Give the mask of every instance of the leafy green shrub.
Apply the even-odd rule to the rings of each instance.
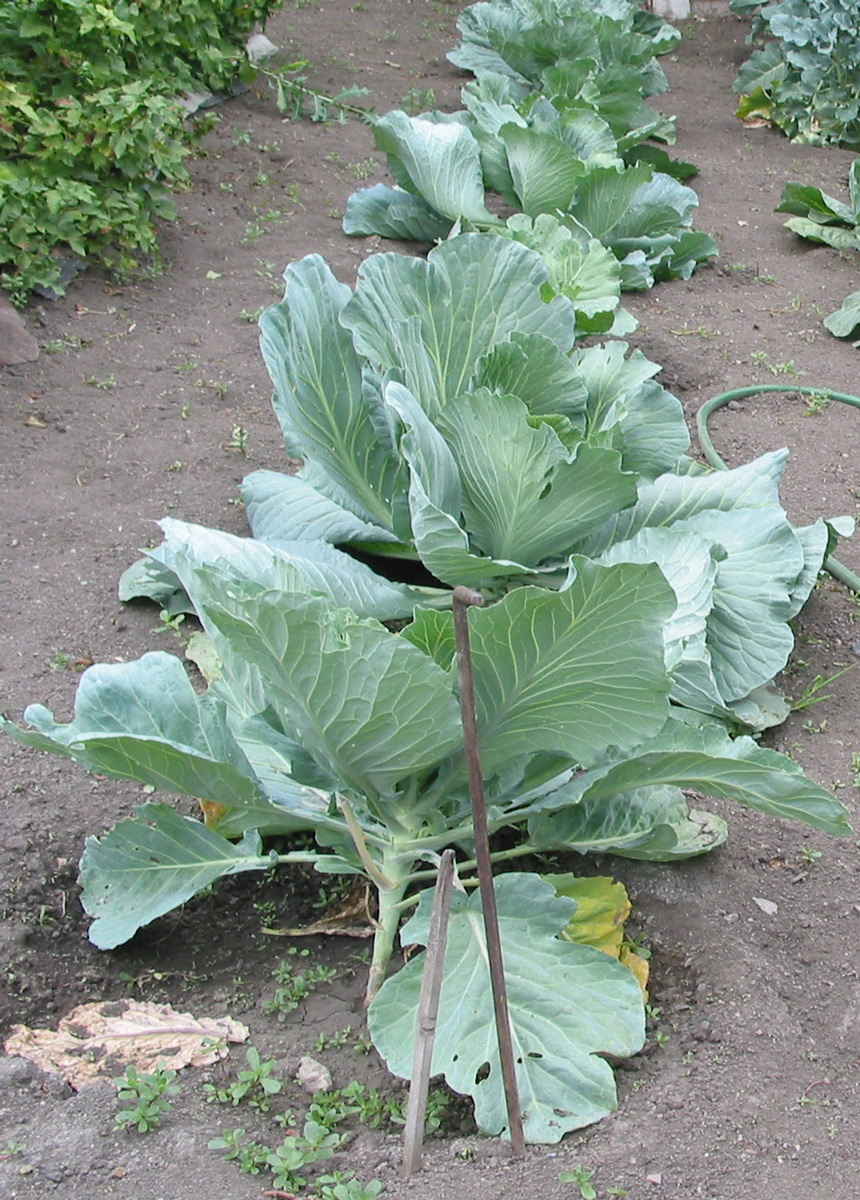
[[[755,15],[749,41],[763,34],[774,39],[755,51],[741,69],[734,86],[742,96],[737,115],[763,117],[777,125],[793,141],[813,145],[838,144],[860,149],[860,93],[857,82],[860,71],[860,34],[858,0],[783,0],[763,7]],[[749,0],[732,0],[731,8],[743,16],[760,7]]]
[[[5,67],[0,85],[0,263],[0,284],[21,304],[37,285],[62,291],[59,259],[70,254],[123,273],[157,250],[155,219],[174,216],[168,189],[188,182],[183,160],[194,132],[176,98],[179,93],[201,87],[226,88],[245,62],[240,39],[275,6],[274,0],[152,0],[145,4],[122,0],[11,0],[0,9],[0,56]]]

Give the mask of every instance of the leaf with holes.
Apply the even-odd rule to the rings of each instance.
[[[557,895],[551,884],[532,874],[511,874],[495,880],[520,1102],[526,1139],[532,1143],[555,1143],[567,1132],[599,1120],[618,1105],[612,1071],[600,1054],[627,1056],[640,1049],[644,1041],[644,1008],[642,990],[631,972],[608,955],[590,947],[559,940],[575,911],[575,902]],[[478,1127],[490,1135],[509,1134],[496,1038],[485,936],[479,894],[453,893],[441,996],[431,1074],[443,1074],[454,1091],[473,1096]],[[415,955],[399,973],[386,982],[369,1010],[369,1030],[379,1052],[395,1075],[410,1077],[422,957]],[[403,945],[427,942],[431,894],[423,892],[416,913],[400,933]]]

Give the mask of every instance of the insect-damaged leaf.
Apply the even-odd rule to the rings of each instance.
[[[532,874],[508,874],[495,880],[518,1085],[526,1140],[533,1143],[555,1143],[568,1131],[596,1121],[617,1107],[612,1069],[598,1054],[631,1055],[644,1043],[644,1008],[641,987],[630,971],[602,951],[558,939],[573,914],[574,902],[556,895],[552,885]],[[489,1134],[507,1133],[507,1120],[494,1021],[484,929],[479,896],[454,892],[437,1028],[431,1072],[444,1074],[451,1088],[474,1097],[476,1121]],[[383,985],[369,1012],[369,1028],[376,1047],[394,1074],[410,1077],[422,958],[417,956]],[[432,894],[423,892],[416,913],[400,933],[403,944],[426,942]]]

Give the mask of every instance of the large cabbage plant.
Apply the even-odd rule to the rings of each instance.
[[[621,342],[575,348],[576,310],[564,296],[545,301],[546,272],[539,256],[516,242],[473,233],[441,244],[424,260],[383,253],[364,262],[354,291],[338,282],[322,259],[313,255],[288,268],[285,299],[262,317],[262,348],[275,387],[274,402],[290,456],[305,461],[297,475],[258,470],[241,487],[254,537],[289,552],[306,573],[349,574],[360,591],[331,593],[361,613],[383,619],[407,616],[416,602],[416,588],[390,582],[403,575],[404,560],[423,565],[433,586],[465,584],[497,597],[524,583],[557,590],[567,585],[571,554],[604,563],[658,563],[675,592],[679,609],[664,631],[674,702],[692,711],[757,730],[783,720],[788,707],[769,687],[794,646],[790,623],[805,602],[834,538],[832,523],[794,528],[779,502],[778,487],[787,452],[774,452],[728,472],[706,469],[684,455],[690,440],[680,403],[654,381],[658,367]],[[169,545],[126,574],[122,596],[149,595],[171,610],[190,607],[172,572]],[[377,573],[342,552],[379,555]],[[446,593],[436,593],[432,603],[445,606]]]
[[[577,300],[583,271],[592,282],[602,274],[605,287],[646,288],[658,280],[689,275],[718,251],[713,239],[691,228],[696,194],[678,181],[696,172],[693,165],[672,161],[653,141],[674,142],[674,121],[644,103],[643,97],[666,90],[667,80],[655,57],[677,41],[677,30],[623,0],[582,3],[577,0],[495,0],[468,7],[458,20],[464,39],[448,58],[477,77],[462,90],[463,111],[447,114],[433,111],[414,118],[396,110],[372,121],[377,147],[385,152],[395,186],[378,185],[357,191],[349,200],[343,226],[348,234],[431,241],[466,230],[485,230],[505,236],[518,236],[546,257],[552,286]],[[561,238],[568,243],[565,255],[588,262],[565,277],[554,269]],[[520,215],[506,222],[499,214],[501,204],[536,221],[525,239]],[[596,309],[584,329],[603,332],[611,326],[605,315],[595,324]],[[602,247],[621,264],[620,275],[610,256],[595,253]]]
[[[382,254],[364,263],[355,291],[339,283],[321,258],[312,256],[288,268],[286,297],[262,318],[263,346],[288,451],[305,462],[298,475],[256,471],[244,483],[251,539],[167,519],[164,543],[124,576],[123,596],[150,595],[172,611],[196,611],[206,633],[206,689],[198,692],[178,658],[162,652],[84,672],[69,724],[36,704],[5,731],[26,744],[71,758],[91,770],[200,800],[204,823],[155,801],[86,846],[81,866],[82,896],[95,944],[109,949],[224,876],[304,860],[322,871],[363,875],[377,892],[377,922],[368,988],[373,1036],[397,1070],[409,1041],[413,973],[380,991],[399,923],[446,846],[459,848],[463,877],[469,876],[472,829],[458,701],[450,586],[480,587],[489,603],[471,618],[478,728],[491,832],[510,831],[496,861],[541,851],[606,851],[649,860],[699,855],[726,837],[721,819],[689,808],[684,789],[728,798],[777,817],[796,817],[835,835],[848,831],[845,809],[789,760],[736,731],[764,727],[783,712],[767,685],[791,651],[790,619],[807,597],[832,537],[825,522],[795,530],[777,501],[781,453],[728,472],[709,472],[684,456],[689,439],[678,402],[652,379],[658,368],[622,343],[575,349],[576,307],[566,296],[549,295],[542,258],[517,241],[476,234],[443,243],[425,260]],[[629,971],[595,951],[559,941],[571,903],[549,900],[538,877],[525,875],[501,889],[501,919],[514,965],[524,948],[523,913],[540,911],[523,1009],[534,1013],[538,995],[559,1015],[575,990],[578,1018],[517,1025],[522,1089],[529,1095],[530,1140],[551,1141],[614,1107],[614,1091],[598,1052],[632,1053],[644,1037],[641,991]],[[451,1022],[440,1067],[460,1087],[477,1045],[491,1045],[487,1013],[462,1028]],[[456,902],[452,961],[484,961],[472,903]],[[490,1133],[500,1129],[498,1069],[471,1071],[479,1120]],[[266,850],[264,837],[312,831],[316,848]],[[420,901],[411,936],[423,937],[427,902]],[[482,974],[471,972],[470,996],[489,994]]]

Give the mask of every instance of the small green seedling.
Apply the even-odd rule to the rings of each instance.
[[[287,960],[283,960],[271,973],[278,984],[272,1000],[264,1003],[264,1011],[282,1020],[315,990],[320,984],[329,982],[337,976],[334,968],[310,967],[306,972],[296,973],[292,963]]]
[[[403,1104],[393,1098],[383,1099],[377,1089],[355,1081],[342,1089],[341,1095],[353,1107],[353,1111],[357,1113],[360,1123],[370,1128],[377,1128],[384,1122],[403,1123],[405,1119]]]
[[[315,1052],[320,1053],[329,1049],[342,1048],[348,1044],[353,1035],[353,1031],[352,1026],[348,1026],[341,1030],[335,1033],[328,1034],[324,1032],[320,1033],[313,1044],[313,1048]]]
[[[827,678],[821,675],[816,675],[812,682],[806,686],[800,696],[791,706],[791,712],[801,711],[832,698],[827,694],[823,694],[823,689],[853,668],[850,664]]]
[[[171,614],[168,610],[162,609],[159,613],[159,618],[160,624],[156,628],[156,632],[162,633],[167,632],[173,633],[177,638],[182,639],[183,635],[182,626],[186,618],[186,614],[182,613]]]
[[[243,456],[247,456],[247,452],[248,432],[240,425],[235,425],[232,429],[230,440],[224,444],[224,448],[238,451]]]
[[[178,1084],[174,1083],[177,1074],[175,1070],[158,1066],[151,1072],[138,1072],[134,1064],[129,1064],[124,1075],[115,1077],[112,1081],[118,1092],[117,1099],[132,1106],[119,1110],[114,1122],[117,1128],[130,1129],[134,1127],[140,1132],[148,1132],[160,1125],[164,1114],[168,1111],[171,1102],[167,1097],[180,1091]]]
[[[211,1083],[203,1085],[208,1102],[230,1103],[234,1108],[246,1100],[250,1106],[262,1112],[268,1112],[271,1106],[271,1097],[282,1091],[283,1083],[273,1075],[275,1060],[262,1061],[258,1050],[253,1045],[246,1050],[247,1069],[240,1071],[235,1081],[223,1087]]]
[[[830,399],[828,392],[824,391],[815,391],[807,394],[806,407],[803,416],[807,417],[815,415],[823,411],[829,403]]]
[[[852,785],[855,787],[860,787],[860,752],[854,751],[851,756],[852,780]]]
[[[597,1193],[590,1181],[594,1174],[594,1170],[590,1171],[576,1164],[571,1170],[559,1173],[559,1181],[567,1183],[572,1183],[578,1187],[583,1200],[596,1200]]]
[[[340,1172],[334,1175],[319,1177],[318,1182],[321,1200],[374,1200],[383,1191],[383,1183],[378,1180],[372,1180],[365,1184],[354,1178],[350,1179],[339,1178]]]
[[[287,1137],[280,1146],[269,1152],[265,1163],[274,1171],[274,1188],[294,1192],[305,1186],[307,1179],[299,1173],[311,1164],[330,1158],[341,1142],[340,1136],[312,1120],[306,1120],[301,1135]]]
[[[209,1149],[225,1151],[225,1160],[234,1161],[242,1172],[255,1175],[268,1165],[268,1158],[271,1152],[270,1148],[252,1139],[245,1140],[246,1132],[242,1127],[231,1130],[224,1130],[220,1136],[212,1139],[207,1143]]]

